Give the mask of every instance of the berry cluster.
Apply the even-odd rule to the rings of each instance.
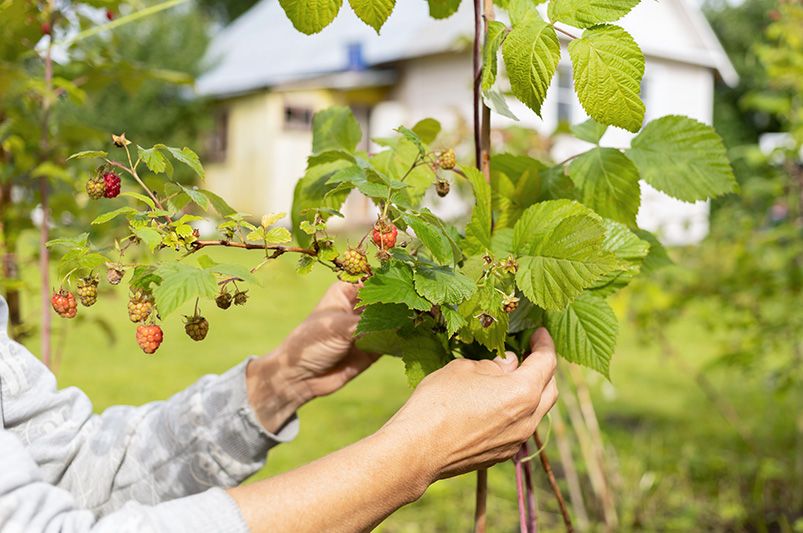
[[[341,266],[346,273],[356,276],[370,273],[370,268],[366,254],[363,249],[355,248],[351,248],[345,252],[340,262]]]
[[[209,330],[209,324],[206,318],[197,314],[186,317],[185,328],[186,334],[192,339],[199,342],[205,338]]]
[[[396,244],[398,230],[396,226],[391,223],[381,221],[375,225],[372,231],[372,239],[375,245],[382,250],[392,249]]]
[[[89,307],[96,303],[97,299],[98,278],[93,275],[92,275],[79,279],[76,291],[79,299],[83,306]]]
[[[128,314],[131,321],[136,323],[144,321],[151,314],[153,307],[153,298],[150,293],[140,290],[135,290],[130,296],[128,304]]]
[[[437,162],[439,167],[445,170],[450,170],[455,168],[456,164],[456,157],[455,153],[453,149],[449,149],[440,153],[438,157]]]
[[[136,339],[138,344],[146,354],[152,354],[156,352],[163,340],[163,332],[160,326],[151,324],[152,325],[139,325],[136,330]]]
[[[51,297],[51,304],[55,312],[61,317],[70,319],[75,317],[77,314],[77,304],[74,296],[71,292],[61,289],[53,294]]]
[[[118,174],[112,171],[106,171],[98,174],[89,179],[86,184],[86,191],[91,199],[110,198],[115,198],[121,193],[121,180]]]

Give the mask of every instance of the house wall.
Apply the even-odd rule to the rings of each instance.
[[[311,130],[303,127],[286,127],[284,117],[285,106],[289,104],[301,108],[306,107],[316,111],[333,104],[334,100],[330,92],[323,90],[279,92],[262,91],[246,96],[230,99],[219,103],[228,112],[227,129],[227,150],[222,161],[206,165],[208,187],[227,199],[236,209],[258,216],[266,213],[288,211],[292,203],[293,191],[296,182],[304,173],[312,139]]]

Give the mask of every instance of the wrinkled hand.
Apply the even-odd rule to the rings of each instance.
[[[378,356],[359,350],[354,343],[354,333],[361,314],[353,308],[357,301],[358,285],[339,282],[331,286],[316,307],[303,323],[298,326],[282,344],[280,350],[287,362],[294,380],[302,384],[309,399],[330,394],[336,391],[375,362]]]
[[[557,398],[557,388],[555,379],[556,357],[554,344],[546,329],[540,327],[531,338],[531,353],[519,366],[515,354],[509,353],[505,359],[473,361],[459,358],[426,377],[418,386],[408,401],[386,425],[386,430],[396,430],[407,436],[413,436],[421,447],[421,457],[429,461],[428,470],[432,481],[485,467],[512,458],[521,444],[533,434],[538,423],[554,404]]]
[[[250,402],[265,427],[270,430],[274,429],[299,407],[310,400],[336,391],[375,362],[378,356],[361,351],[355,347],[353,337],[360,315],[354,308],[357,300],[358,285],[339,282],[332,285],[312,312],[282,343],[274,352],[254,361],[249,365],[247,375]]]

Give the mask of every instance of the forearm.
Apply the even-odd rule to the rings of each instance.
[[[419,498],[434,479],[433,468],[428,464],[429,456],[413,434],[386,427],[375,434],[350,446],[296,470],[253,484],[231,489],[229,493],[238,505],[246,522],[254,533],[273,532],[363,531],[373,527],[398,508]]]

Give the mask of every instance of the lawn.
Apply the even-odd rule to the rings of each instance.
[[[761,445],[760,458],[751,452],[717,413],[692,380],[652,347],[640,346],[630,326],[623,325],[609,383],[589,375],[604,436],[611,453],[609,464],[619,478],[616,495],[624,530],[740,530],[751,516],[771,517],[778,512],[776,495],[783,494],[783,501],[800,501],[799,456],[801,443],[796,439],[795,418],[800,406],[799,395],[773,396],[760,381],[734,372],[713,374],[713,381],[733,403],[748,430]],[[64,347],[57,375],[61,386],[77,385],[90,395],[97,411],[118,403],[137,404],[165,398],[205,374],[222,372],[248,355],[267,353],[306,315],[331,280],[331,272],[319,270],[304,278],[295,275],[292,258],[284,257],[260,271],[263,286],[250,288],[248,306],[222,311],[208,304],[203,310],[211,323],[208,339],[196,345],[184,335],[178,313],[164,324],[166,340],[155,357],[144,356],[134,343],[134,329],[126,317],[125,288],[105,289],[98,304],[69,323],[56,319],[55,343]],[[301,410],[302,430],[295,442],[273,449],[266,467],[254,477],[263,478],[294,468],[373,432],[402,404],[410,393],[399,360],[386,358],[338,394],[315,401]],[[420,501],[397,512],[378,529],[387,532],[469,531],[473,509],[473,475],[436,483]],[[494,467],[490,474],[489,532],[518,530],[512,465]],[[711,338],[689,318],[671,330],[670,336],[693,368],[705,364],[712,352]],[[542,531],[562,530],[542,475],[538,470]],[[25,343],[36,352],[39,339],[30,337]],[[27,315],[35,309],[34,298],[26,298]],[[557,464],[554,442],[547,448]],[[232,254],[224,258],[229,261],[244,257]]]

